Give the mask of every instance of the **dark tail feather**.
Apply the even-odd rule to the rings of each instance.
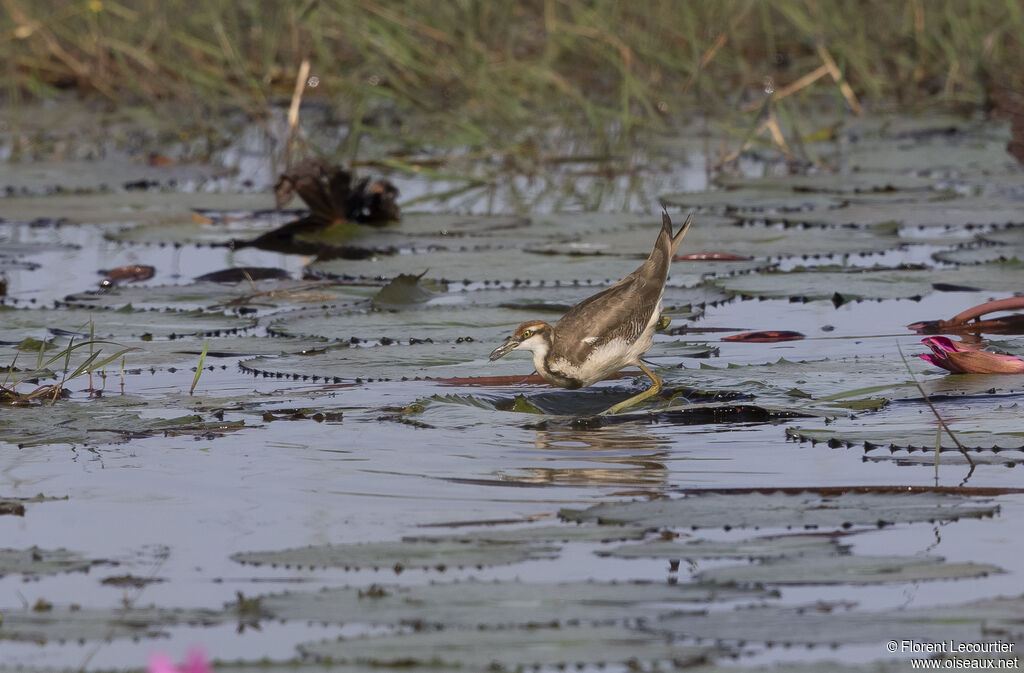
[[[663,211],[663,230],[667,231],[671,241],[670,250],[670,256],[674,256],[678,248],[689,229],[692,223],[693,217],[692,210],[678,233],[673,234],[673,225],[667,211]]]

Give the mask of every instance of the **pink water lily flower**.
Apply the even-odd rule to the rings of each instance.
[[[151,655],[148,664],[148,673],[213,673],[213,670],[206,658],[204,652],[198,648],[194,648],[190,652],[183,667],[175,667],[170,657],[164,653],[158,652]]]
[[[936,366],[954,373],[1009,374],[1024,374],[1024,360],[1018,357],[987,352],[941,336],[923,338],[922,342],[932,350],[932,354],[920,354],[919,357]]]

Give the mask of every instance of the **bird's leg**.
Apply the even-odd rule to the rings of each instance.
[[[637,362],[640,368],[652,381],[652,385],[646,390],[621,402],[614,405],[599,415],[606,415],[615,414],[634,406],[660,393],[662,386],[662,380],[656,375],[641,362]]]

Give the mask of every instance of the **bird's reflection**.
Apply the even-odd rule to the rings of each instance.
[[[536,483],[581,486],[591,485],[598,486],[618,485],[625,487],[638,487],[645,491],[666,486],[669,470],[663,461],[669,454],[670,440],[658,437],[638,426],[617,425],[590,429],[562,427],[535,430],[534,448],[542,453],[532,453],[536,461],[545,464],[522,467],[515,480]],[[557,467],[548,465],[559,462]]]

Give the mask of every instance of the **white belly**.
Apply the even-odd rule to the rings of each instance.
[[[626,367],[638,363],[641,356],[651,347],[656,326],[661,314],[660,306],[638,339],[632,343],[621,340],[614,340],[595,348],[584,362],[578,366],[560,358],[552,363],[558,371],[581,382],[582,387],[589,386],[608,377]]]

